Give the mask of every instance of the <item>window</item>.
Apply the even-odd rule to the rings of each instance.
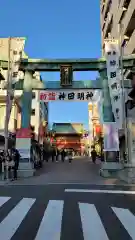
[[[120,5],[121,1],[122,0],[118,0],[118,7]]]
[[[103,3],[101,12],[103,13],[104,9],[105,3]]]
[[[35,132],[33,131],[35,131],[35,127],[33,126],[31,126],[31,131]]]
[[[105,26],[105,21],[102,28],[102,32],[104,30]]]
[[[107,30],[105,36],[105,38],[109,37],[109,33],[111,36],[111,33],[113,25],[113,15],[110,22],[108,25]]]
[[[31,111],[31,115],[35,115],[35,109],[32,109]]]
[[[125,0],[123,6],[123,7],[127,9],[129,5],[131,0]]]
[[[35,96],[35,92],[32,92],[32,99],[34,99],[36,95]]]
[[[107,18],[107,16],[110,11],[112,3],[112,0],[109,0],[108,3],[105,14],[104,19],[105,21]]]
[[[119,23],[120,25],[122,21],[125,16],[126,12],[126,8],[125,10],[124,8],[120,18]]]
[[[129,40],[130,38],[131,37],[133,32],[134,32],[135,28],[135,9],[128,24],[127,29],[125,33],[125,35]]]

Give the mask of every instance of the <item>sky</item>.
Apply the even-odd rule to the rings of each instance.
[[[26,41],[25,51],[30,58],[98,58],[101,56],[100,21],[100,0],[70,0],[66,1],[60,0],[26,0],[20,1],[16,0],[8,1],[10,0],[1,1],[0,23],[0,37],[18,36],[23,37],[27,37],[27,43]],[[82,122],[88,129],[88,104],[83,102],[63,102],[65,103],[57,102],[51,102],[49,105],[49,119],[50,123],[57,122]],[[79,72],[74,74],[74,80],[84,80],[95,79],[98,73],[90,72]],[[59,73],[42,73],[42,78],[45,80],[59,80]]]

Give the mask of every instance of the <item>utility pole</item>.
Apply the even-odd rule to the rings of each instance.
[[[125,99],[124,83],[124,76],[123,69],[124,71],[123,64],[123,57],[124,53],[123,50],[124,50],[122,45],[124,38],[123,40],[122,31],[122,24],[119,24],[119,41],[120,57],[120,61],[121,77],[121,86],[122,96],[122,100],[123,116],[124,121],[123,123],[124,127],[123,125],[124,130],[125,140],[126,155],[126,159],[128,162],[129,164],[129,156],[128,143],[128,139],[127,118],[126,114]]]
[[[11,39],[9,36],[8,43],[8,64],[7,79],[7,88],[6,103],[6,109],[5,124],[5,135],[4,133],[5,137],[5,156],[6,172],[6,178],[8,181],[8,162],[7,158],[8,154],[8,134],[9,136],[8,131],[8,118],[9,110],[8,106],[9,102],[9,93],[11,86],[10,80],[12,79],[10,79],[11,75],[11,58],[10,54],[11,48]]]

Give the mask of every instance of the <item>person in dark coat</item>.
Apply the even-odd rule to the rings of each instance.
[[[54,147],[52,150],[52,162],[56,161],[55,160],[56,155],[56,151]]]
[[[95,148],[93,148],[91,152],[91,155],[93,163],[96,163],[96,159],[97,155]]]
[[[64,162],[66,154],[65,150],[63,149],[61,153],[62,162]]]
[[[14,163],[13,170],[13,180],[17,180],[17,172],[19,165],[20,155],[18,150],[14,148],[13,147],[12,151]]]

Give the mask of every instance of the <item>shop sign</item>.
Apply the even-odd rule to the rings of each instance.
[[[46,91],[40,91],[39,97],[39,101],[43,102],[56,101],[85,101],[89,102],[92,101],[96,101],[96,102],[100,99],[101,91],[101,90],[96,91],[92,90],[88,91],[89,90],[73,90],[69,91],[69,90],[54,91],[50,91],[44,90]]]

